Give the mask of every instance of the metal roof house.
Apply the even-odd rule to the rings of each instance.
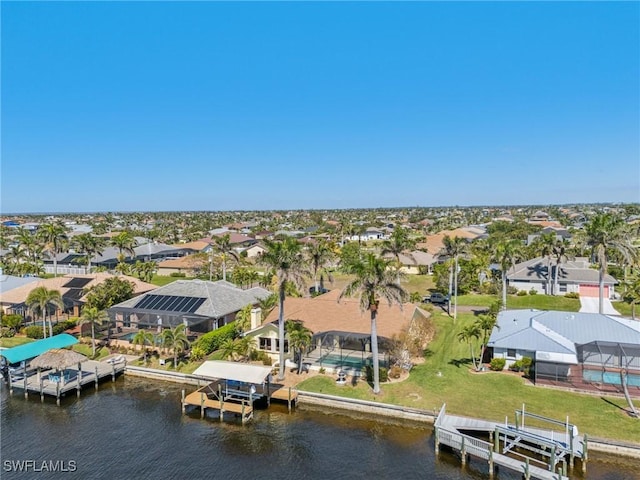
[[[202,280],[179,280],[140,296],[115,305],[108,310],[111,325],[122,328],[172,328],[184,323],[191,332],[204,333],[218,328],[234,320],[237,312],[247,305],[256,305],[260,300],[269,296],[271,292],[260,287],[243,290],[228,282],[222,281],[211,282]]]
[[[593,380],[593,374],[589,370],[625,369],[638,375],[638,387],[640,387],[640,322],[615,316],[592,313],[580,313],[556,311],[522,310],[505,310],[498,315],[497,324],[492,333],[487,345],[493,352],[493,358],[506,358],[507,367],[525,356],[534,359],[536,379],[550,378],[556,381],[568,381],[577,375],[583,380]],[[606,350],[624,353],[606,357]],[[596,356],[593,352],[599,352],[599,359],[594,363]]]

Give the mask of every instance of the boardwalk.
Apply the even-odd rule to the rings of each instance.
[[[42,402],[45,395],[56,397],[58,405],[60,402],[60,398],[74,391],[78,397],[83,387],[94,383],[96,390],[101,380],[107,378],[114,380],[116,376],[123,372],[126,366],[125,362],[113,364],[88,360],[80,363],[80,369],[76,366],[67,368],[61,372],[51,370],[45,371],[28,371],[26,375],[11,375],[9,382],[10,394],[17,390],[21,390],[27,398],[30,393],[40,395]]]
[[[516,426],[512,425],[447,414],[443,406],[435,422],[436,452],[441,444],[449,446],[461,454],[461,458],[464,465],[468,456],[487,461],[490,474],[493,474],[495,466],[501,466],[522,474],[525,479],[535,478],[541,480],[566,480],[566,463],[568,458],[571,468],[575,457],[581,459],[584,471],[586,467],[587,455],[586,440],[577,435],[577,429],[572,425],[526,412],[522,410],[516,411]],[[557,425],[566,425],[564,431],[545,430],[540,428],[524,427],[524,421],[531,418]],[[493,442],[485,442],[464,432],[482,432],[491,436]],[[524,451],[532,454],[531,456],[520,453]],[[531,463],[539,463],[540,467]]]

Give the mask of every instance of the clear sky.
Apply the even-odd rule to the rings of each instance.
[[[2,2],[1,212],[282,209],[575,203],[640,201],[640,2],[611,2],[230,2]]]

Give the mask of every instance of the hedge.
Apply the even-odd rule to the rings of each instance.
[[[235,321],[203,335],[193,344],[193,347],[197,347],[205,351],[205,356],[219,349],[224,341],[230,339],[234,339],[237,335],[235,327]]]

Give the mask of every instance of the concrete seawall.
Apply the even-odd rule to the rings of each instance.
[[[392,419],[400,419],[418,422],[425,424],[433,424],[438,413],[430,411],[401,406],[348,398],[311,392],[299,391],[299,404],[303,407],[307,405],[337,409],[354,412],[373,417],[382,416]],[[126,365],[125,374],[144,378],[198,386],[205,384],[207,380],[190,374]],[[613,440],[596,438],[589,438],[589,450],[640,459],[640,444],[621,442]],[[640,433],[640,420],[638,420],[638,428]]]

